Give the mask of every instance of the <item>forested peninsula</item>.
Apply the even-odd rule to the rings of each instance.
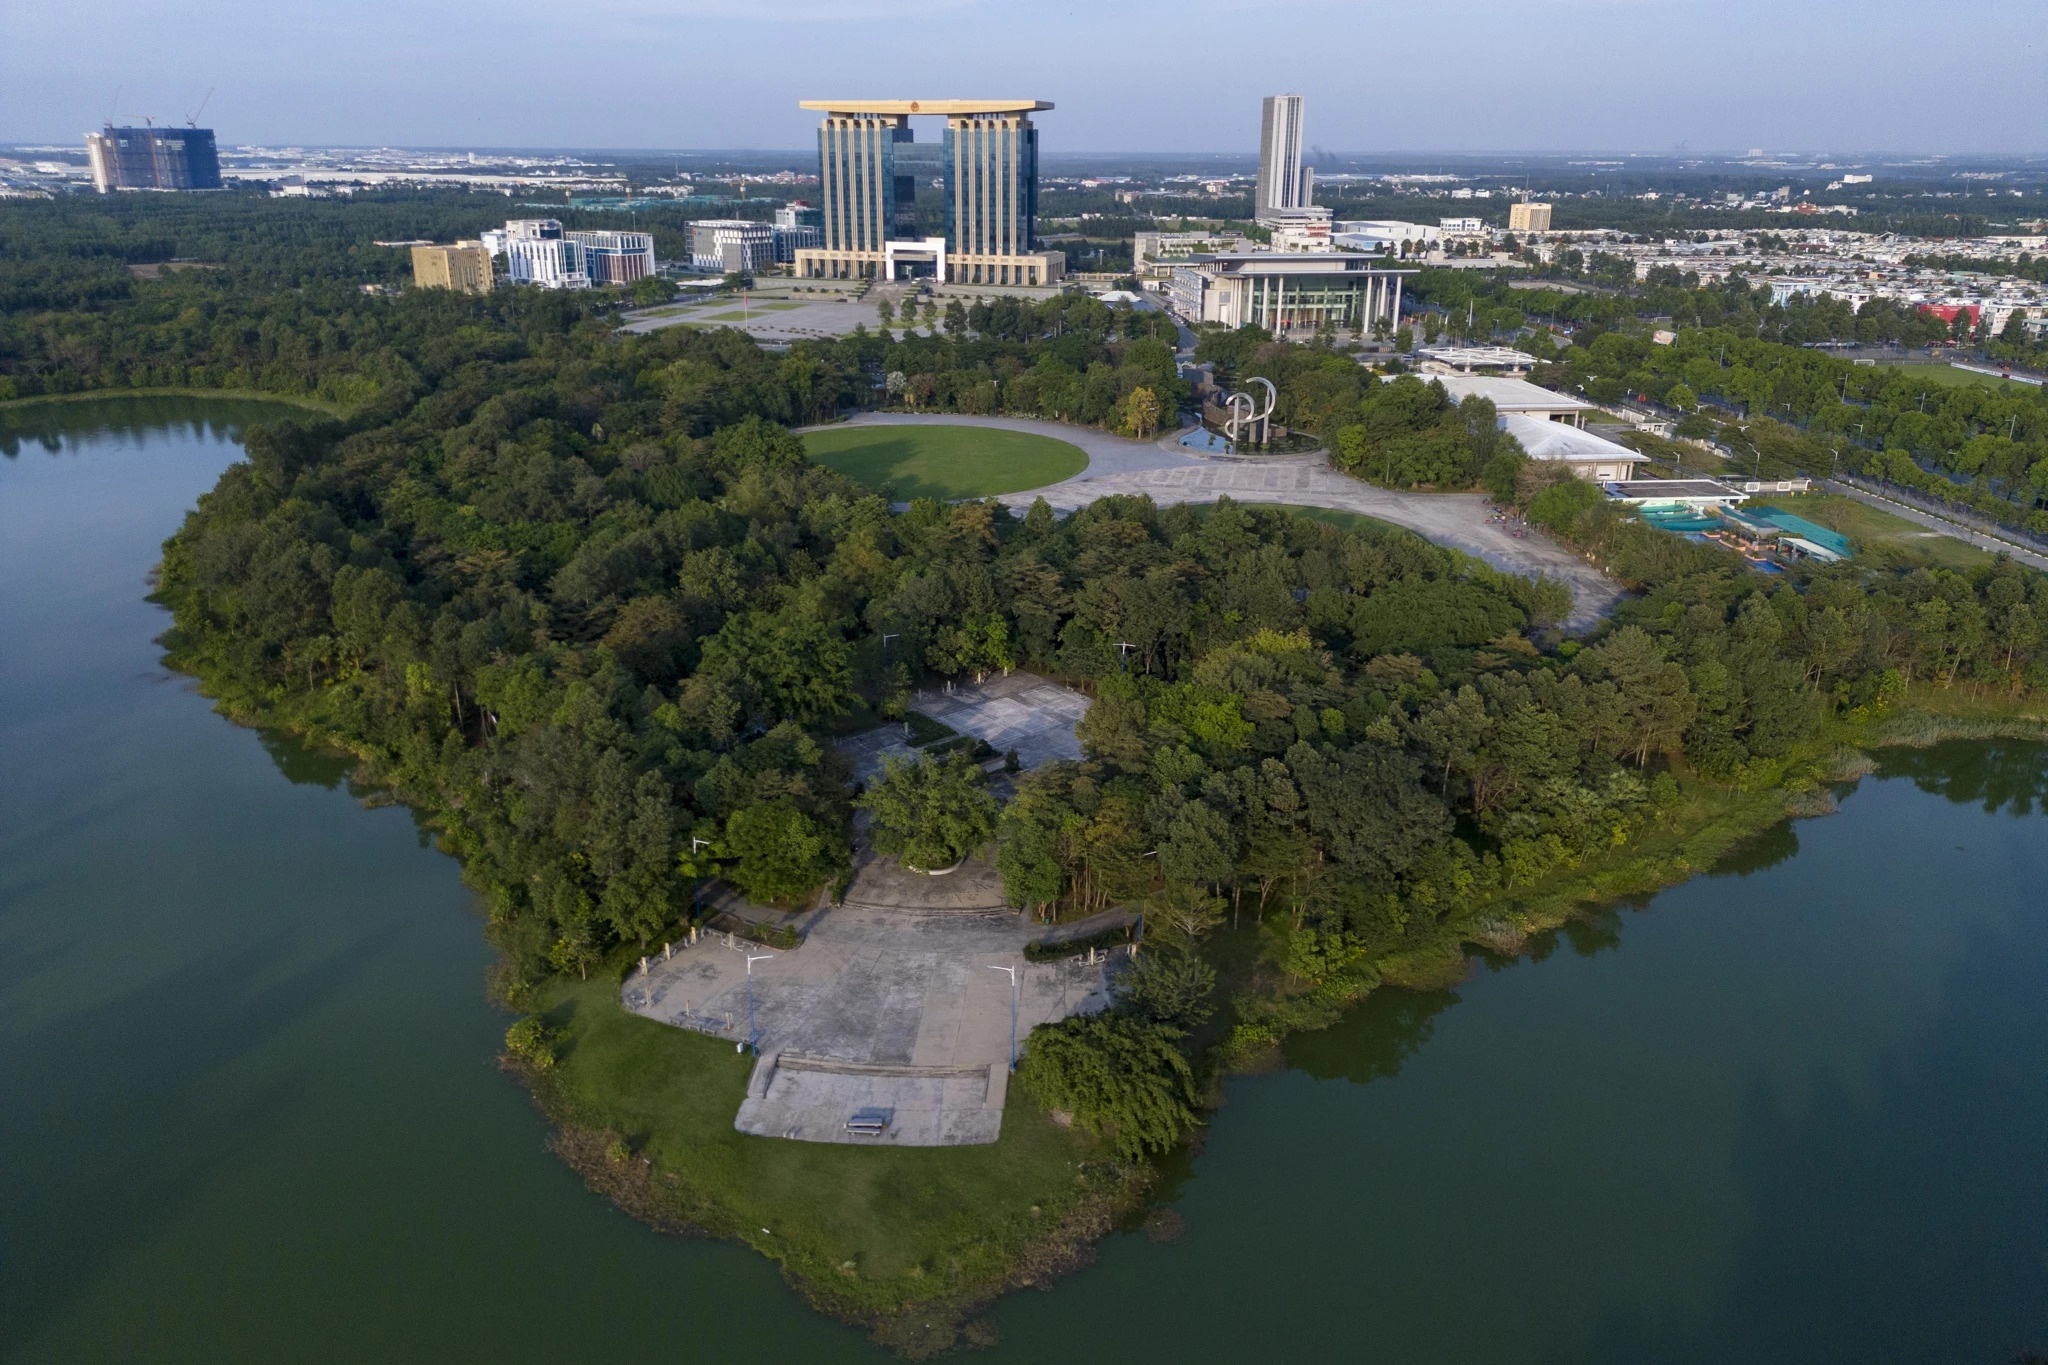
[[[175,618],[165,645],[231,716],[349,751],[367,783],[413,806],[461,861],[502,957],[494,989],[519,1013],[509,1048],[591,1181],[651,1221],[741,1237],[777,1259],[808,1297],[913,1352],[937,1348],[989,1293],[1054,1274],[1139,1201],[1152,1160],[1190,1138],[1221,1075],[1378,988],[1453,983],[1473,946],[1503,952],[1593,906],[1686,876],[1785,815],[1824,813],[1831,785],[1865,770],[1857,746],[1959,733],[2036,733],[2048,671],[2048,580],[2000,559],[1970,573],[1878,560],[1765,578],[1731,552],[1656,532],[1577,487],[1531,480],[1474,414],[1386,396],[1349,354],[1250,335],[1213,341],[1229,366],[1282,379],[1292,421],[1358,453],[1426,448],[1449,484],[1486,483],[1637,590],[1591,640],[1559,636],[1557,587],[1503,575],[1401,532],[1342,528],[1277,509],[1108,498],[1062,519],[1045,506],[891,501],[810,461],[791,427],[886,403],[1015,409],[1115,426],[1141,388],[1172,407],[1182,394],[1156,320],[1084,298],[983,307],[950,332],[798,343],[775,354],[731,330],[621,334],[608,298],[409,293],[393,300],[187,272],[65,325],[13,313],[0,363],[44,392],[242,381],[346,404],[347,415],[249,429],[246,452],[165,546],[159,594]],[[592,1073],[626,965],[686,929],[711,877],[779,903],[830,894],[850,866],[855,790],[833,739],[902,714],[920,682],[1023,666],[1091,692],[1082,760],[1031,770],[995,820],[994,853],[1012,903],[1054,921],[1117,903],[1145,910],[1147,951],[1114,1009],[1034,1034],[1020,1078],[1047,1178],[1027,1187],[989,1172],[986,1219],[940,1232],[900,1265],[865,1267],[838,1255],[829,1234],[742,1226],[732,1192],[745,1176],[613,1123],[592,1089],[647,1081],[648,1069]]]

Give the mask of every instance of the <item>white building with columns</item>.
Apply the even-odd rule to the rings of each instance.
[[[1232,328],[1255,324],[1278,335],[1311,332],[1324,327],[1364,335],[1382,323],[1389,331],[1400,325],[1402,279],[1416,271],[1385,268],[1377,257],[1349,251],[1307,252],[1220,253],[1194,256],[1174,269],[1165,291],[1172,310],[1188,323],[1216,323]]]

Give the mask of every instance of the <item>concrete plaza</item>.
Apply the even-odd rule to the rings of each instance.
[[[650,1018],[743,1043],[749,1038],[747,957],[752,956],[752,1029],[761,1053],[734,1123],[743,1132],[797,1140],[928,1146],[990,1144],[1000,1136],[1012,1035],[1012,977],[1015,973],[1015,1037],[1020,1043],[1035,1025],[1108,1006],[1112,974],[1128,960],[1122,955],[1028,963],[1022,949],[1046,931],[1003,903],[1000,881],[988,860],[976,857],[948,876],[909,873],[893,861],[865,853],[844,903],[810,913],[800,947],[781,952],[716,934],[651,961],[622,988],[625,1008]],[[1076,938],[1124,919],[1114,914],[1063,929]]]
[[[985,741],[1000,753],[1015,749],[1025,770],[1058,759],[1079,760],[1082,755],[1076,729],[1089,704],[1086,695],[1025,671],[989,677],[979,684],[958,684],[949,691],[934,687],[920,691],[912,697],[911,708],[963,734]],[[866,782],[880,771],[884,757],[910,757],[916,754],[900,726],[886,725],[839,742],[839,747],[853,764],[857,781]]]

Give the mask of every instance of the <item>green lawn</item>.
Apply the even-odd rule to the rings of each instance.
[[[1885,364],[1878,367],[1895,371],[1912,380],[1943,387],[1974,386],[2020,389],[2037,387],[1990,375],[1960,369],[1945,364]]]
[[[1993,556],[1985,550],[1850,498],[1829,493],[1755,498],[1749,504],[1779,508],[1850,537],[1859,558],[1878,561],[1893,558],[1905,563],[1967,571],[1988,563]]]
[[[1049,437],[1001,429],[943,425],[864,425],[811,432],[804,439],[813,459],[873,488],[889,488],[898,499],[933,498],[948,500],[1024,491],[1056,483],[1083,471],[1088,457],[1076,446]]]
[[[713,1231],[738,1237],[828,1291],[882,1310],[999,1276],[1019,1251],[1091,1192],[1080,1165],[1105,1156],[1093,1138],[1056,1124],[1018,1087],[1009,1092],[1001,1139],[994,1145],[951,1148],[874,1147],[787,1141],[741,1134],[732,1126],[754,1059],[722,1041],[630,1015],[620,1005],[614,980],[553,982],[538,1005],[551,1027],[563,1029],[555,1075],[577,1123],[624,1134],[636,1152],[681,1181]]]

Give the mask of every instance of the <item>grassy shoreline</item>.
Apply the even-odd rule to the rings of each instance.
[[[736,1240],[770,1259],[811,1308],[870,1331],[876,1342],[915,1360],[988,1335],[974,1320],[987,1304],[1011,1289],[1043,1285],[1092,1261],[1094,1244],[1142,1205],[1155,1171],[1114,1161],[1101,1143],[1057,1122],[1021,1092],[1012,1090],[999,1143],[979,1148],[896,1148],[781,1142],[739,1133],[731,1124],[754,1060],[716,1039],[630,1015],[620,1008],[614,972],[583,982],[555,982],[532,1004],[552,1028],[559,1059],[543,1070],[510,1055],[501,1063],[524,1084],[553,1130],[551,1147],[593,1190],[658,1231]]]
[[[556,979],[514,1001],[493,985],[495,1003],[537,1015],[551,1031],[553,1063],[543,1068],[507,1053],[499,1064],[522,1083],[551,1129],[550,1149],[619,1210],[662,1232],[737,1240],[771,1260],[810,1307],[871,1332],[877,1343],[915,1360],[995,1338],[981,1310],[1011,1289],[1042,1286],[1093,1261],[1095,1242],[1143,1211],[1160,1166],[1117,1164],[1100,1143],[1056,1122],[1021,1090],[1012,1089],[1000,1142],[981,1148],[903,1149],[778,1142],[738,1133],[731,1125],[753,1060],[714,1039],[628,1014],[619,1003],[618,980],[629,964],[623,956],[584,980]],[[1458,908],[1429,939],[1346,969],[1311,987],[1280,978],[1265,960],[1257,928],[1248,925],[1217,943],[1224,1007],[1198,1040],[1212,1101],[1228,1076],[1273,1067],[1288,1035],[1331,1027],[1376,989],[1444,990],[1464,978],[1475,951],[1519,955],[1530,938],[1628,898],[1645,896],[1685,881],[1783,821],[1831,811],[1830,789],[1857,780],[1872,767],[1863,750],[1957,740],[2048,739],[2048,713],[1999,699],[1917,688],[1901,706],[1878,718],[1836,723],[1747,789],[1685,781],[1680,802],[1628,844],[1526,888],[1503,890]],[[358,757],[362,784],[387,791],[377,760],[260,698],[222,696],[200,681],[228,718]],[[441,833],[440,848],[459,858],[461,841],[432,794],[390,791]]]
[[[101,389],[70,393],[33,395],[0,401],[0,413],[43,405],[94,401],[125,398],[162,398],[167,397],[276,403],[319,412],[329,416],[344,418],[355,412],[351,406],[303,396],[284,395],[251,389],[228,389],[177,387],[151,387],[147,388]]]

